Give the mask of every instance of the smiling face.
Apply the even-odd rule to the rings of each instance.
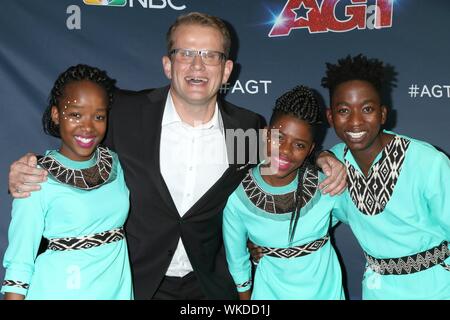
[[[331,99],[331,108],[327,110],[327,117],[330,124],[335,130],[338,137],[346,144],[353,154],[363,154],[372,158],[382,150],[383,144],[381,131],[381,127],[386,121],[387,110],[385,106],[381,105],[380,97],[376,89],[369,82],[360,80],[351,80],[340,84],[335,89]]]
[[[107,113],[108,99],[105,90],[99,85],[88,80],[69,82],[63,89],[63,93],[58,100],[60,105],[52,107],[52,121],[59,125],[59,129],[62,142],[60,150],[61,154],[75,161],[84,161],[90,159],[96,147],[103,139],[106,132],[107,124]]]
[[[217,94],[222,83],[226,83],[231,73],[233,65],[232,60],[223,61],[218,65],[206,65],[202,62],[201,57],[196,56],[192,63],[183,63],[176,60],[175,56],[168,57],[166,55],[163,59],[163,66],[165,74],[171,81],[171,91],[173,100],[176,105],[191,106],[203,106],[212,107],[216,102]],[[173,44],[172,49],[210,50],[224,52],[223,37],[219,30],[211,27],[192,24],[185,24],[177,27],[172,36]]]
[[[263,179],[272,186],[283,186],[288,184],[294,180],[297,174],[297,170],[303,163],[306,158],[310,155],[314,148],[314,139],[311,125],[304,121],[290,115],[282,114],[275,118],[275,120],[269,128],[267,137],[268,155],[271,165],[276,170],[270,175],[262,175]],[[278,135],[274,130],[278,130]],[[276,138],[271,140],[271,136]]]

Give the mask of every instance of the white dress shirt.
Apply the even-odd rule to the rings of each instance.
[[[215,110],[212,119],[208,122],[194,127],[182,121],[173,104],[172,96],[169,92],[166,102],[162,120],[162,127],[160,149],[160,166],[162,175],[181,218],[207,191],[208,191],[223,174],[228,167],[227,153],[222,119],[216,102]],[[183,277],[193,270],[182,242],[180,238],[175,252],[166,274],[168,276]]]

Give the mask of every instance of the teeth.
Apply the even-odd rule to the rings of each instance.
[[[89,143],[95,139],[93,138],[84,138],[79,136],[75,136],[75,139],[83,143]]]
[[[187,79],[186,77],[187,81],[191,81],[197,83],[203,82],[207,82],[209,80],[205,78],[193,77],[187,77]]]
[[[279,158],[276,159],[280,164],[285,165],[286,165],[290,163],[289,161],[283,160]]]
[[[363,131],[361,132],[346,132],[351,138],[356,139],[363,137],[366,133],[367,132]]]

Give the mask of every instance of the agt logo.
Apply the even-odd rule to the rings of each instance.
[[[178,6],[174,4],[174,0],[117,0],[83,0],[84,3],[88,5],[114,6],[119,6],[121,7],[126,6],[127,2],[129,3],[129,7],[134,7],[135,2],[144,8],[157,9],[163,9],[168,6],[174,10],[183,10],[187,7],[184,5],[180,5]]]
[[[232,83],[226,83],[222,84],[219,91],[221,94],[225,94],[229,93],[233,94],[237,93],[246,94],[250,94],[252,95],[262,93],[267,95],[269,90],[269,86],[273,82],[270,80],[252,80],[244,81],[236,80],[234,84]]]
[[[288,36],[293,29],[298,29],[307,28],[310,33],[337,32],[344,32],[356,29],[373,29],[388,28],[392,26],[393,8],[393,4],[395,0],[382,0],[370,1],[375,4],[368,6],[366,0],[350,0],[350,4],[343,5],[341,0],[322,0],[320,5],[318,0],[288,0],[283,9],[277,18],[268,36],[271,37],[284,36]],[[344,14],[341,20],[336,15],[337,6]]]

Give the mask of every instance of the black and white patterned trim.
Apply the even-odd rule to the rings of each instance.
[[[252,281],[251,279],[241,284],[236,284],[236,287],[239,289],[244,288],[250,285],[252,285]]]
[[[258,208],[269,213],[276,214],[282,214],[294,211],[295,207],[296,190],[289,193],[280,195],[274,195],[264,191],[257,183],[252,173],[252,169],[251,168],[242,182],[243,188],[249,200]],[[318,175],[318,171],[312,167],[306,168],[304,178],[301,184],[303,189],[303,195],[301,203],[301,207],[305,206],[314,196],[318,188],[319,180]]]
[[[352,201],[362,213],[371,216],[376,215],[382,212],[390,199],[402,168],[406,152],[411,141],[396,135],[384,149],[381,158],[371,169],[367,178],[362,173],[357,170],[345,159],[349,181],[349,191]],[[345,148],[344,158],[348,151],[348,148]]]
[[[4,286],[9,286],[21,288],[27,290],[29,289],[29,284],[19,281],[8,280],[4,280],[2,284]]]
[[[123,227],[120,228],[82,237],[62,238],[49,239],[49,243],[47,249],[55,251],[77,250],[84,249],[88,249],[110,243],[119,241],[125,238],[125,233]]]
[[[437,265],[441,264],[445,269],[450,271],[449,266],[443,262],[450,256],[450,251],[448,247],[448,241],[443,241],[440,245],[425,251],[416,254],[398,258],[378,259],[371,256],[364,252],[368,265],[376,273],[383,275],[401,275],[410,274],[422,271]]]
[[[97,161],[95,165],[89,168],[79,170],[77,169],[72,169],[64,167],[64,166],[51,156],[38,156],[38,164],[48,171],[55,179],[62,183],[67,184],[80,189],[87,190],[96,189],[108,181],[112,170],[113,158],[108,149],[104,147],[98,146],[96,151],[97,153]]]
[[[319,239],[313,241],[304,245],[286,248],[274,248],[261,246],[263,254],[269,256],[279,258],[295,258],[308,255],[318,250],[324,246],[328,242],[329,238],[330,238],[328,234],[327,235]]]

